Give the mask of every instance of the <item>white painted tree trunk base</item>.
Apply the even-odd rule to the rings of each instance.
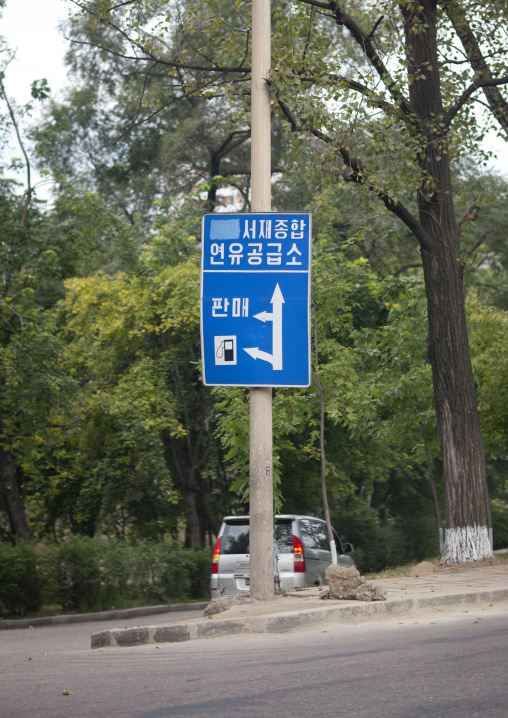
[[[450,529],[445,529],[445,538],[441,561],[441,565],[452,563],[467,563],[484,560],[493,556],[492,546],[490,540],[488,527],[484,526],[470,526]]]

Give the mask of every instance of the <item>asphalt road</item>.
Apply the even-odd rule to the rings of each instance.
[[[0,718],[200,718],[264,718],[268,716],[335,718],[507,718],[506,667],[508,663],[508,605],[486,606],[464,611],[460,609],[375,623],[328,625],[289,634],[234,636],[176,644],[147,645],[134,648],[107,648],[97,651],[88,649],[90,634],[105,627],[101,624],[79,624],[1,632],[0,639]],[[170,620],[183,620],[173,614]]]

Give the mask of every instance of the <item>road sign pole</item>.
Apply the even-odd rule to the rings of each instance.
[[[272,446],[272,387],[252,388],[250,390],[250,572],[251,594],[256,600],[269,600],[274,594],[273,559],[273,469]],[[252,0],[252,68],[251,91],[251,203],[253,212],[271,212],[271,115],[269,90],[266,80],[271,63],[271,39],[270,0]]]

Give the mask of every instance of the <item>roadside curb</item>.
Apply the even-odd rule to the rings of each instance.
[[[143,616],[160,614],[185,610],[203,609],[208,605],[208,601],[204,602],[192,602],[177,604],[150,606],[125,609],[116,609],[100,612],[77,614],[68,614],[34,618],[13,619],[0,621],[0,630],[15,629],[73,623],[121,619],[137,618]]]
[[[180,642],[204,638],[212,638],[243,633],[280,633],[321,623],[332,621],[347,623],[382,619],[388,616],[401,616],[416,610],[433,610],[474,603],[501,601],[508,601],[508,588],[465,592],[455,592],[437,596],[397,599],[395,598],[377,602],[340,604],[263,616],[235,618],[201,619],[190,622],[122,629],[110,629],[91,634],[91,649],[97,649],[107,647],[126,647],[157,643]]]

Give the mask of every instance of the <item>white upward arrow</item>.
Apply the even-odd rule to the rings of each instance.
[[[271,313],[265,311],[253,316],[261,321],[272,321],[272,354],[260,350],[259,347],[251,348],[243,348],[247,353],[255,359],[261,359],[272,364],[274,370],[282,370],[283,366],[282,357],[282,305],[285,301],[278,283],[270,300],[273,310]]]

